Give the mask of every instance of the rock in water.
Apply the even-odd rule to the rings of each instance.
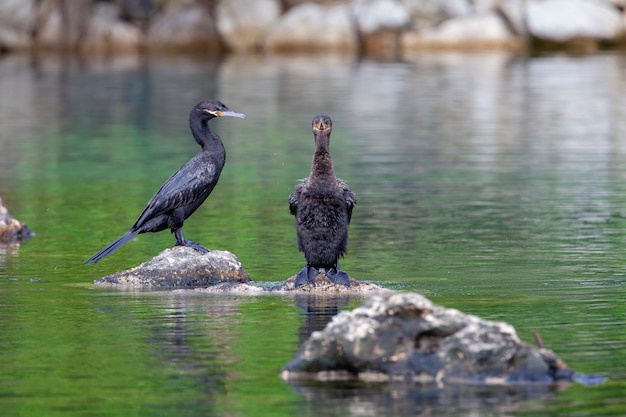
[[[363,295],[372,293],[378,291],[384,291],[385,289],[373,283],[359,281],[350,277],[350,286],[332,283],[324,272],[320,272],[313,281],[304,285],[297,287],[295,285],[296,276],[291,277],[281,284],[273,287],[268,291],[277,292],[284,292],[302,294],[314,294],[318,295],[329,294],[358,295]]]
[[[28,239],[34,235],[33,231],[27,226],[25,224],[14,218],[10,215],[6,207],[3,206],[2,200],[0,197],[0,243],[11,244],[20,242]]]
[[[422,296],[414,293],[385,292],[371,295],[363,305],[350,312],[343,312],[333,318],[323,331],[313,333],[293,359],[282,370],[281,377],[287,381],[308,380],[349,380],[384,381],[397,380],[419,382],[502,384],[535,382],[550,383],[559,380],[572,381],[574,372],[551,351],[534,347],[521,341],[512,326],[506,323],[485,321],[475,316],[464,314],[457,310],[438,306]]]
[[[251,282],[249,276],[235,255],[227,251],[220,251],[214,250],[204,254],[188,247],[176,246],[174,248],[168,249],[146,262],[134,268],[101,278],[95,281],[96,284],[142,287],[198,287],[214,285],[220,283],[231,282],[235,284]]]

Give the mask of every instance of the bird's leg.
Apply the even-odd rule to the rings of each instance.
[[[174,234],[176,239],[176,245],[174,246],[185,246],[190,247],[202,253],[207,253],[210,251],[201,245],[187,240],[184,237],[182,230],[182,228],[181,228],[174,230]]]
[[[350,279],[348,275],[344,270],[339,270],[338,263],[332,268],[326,270],[326,275],[329,279],[333,283],[346,286],[350,286]]]
[[[300,270],[296,276],[295,283],[296,288],[314,281],[318,274],[318,270],[308,264]]]

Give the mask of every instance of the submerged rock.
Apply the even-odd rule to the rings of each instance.
[[[367,294],[378,291],[384,290],[383,288],[371,283],[367,282],[358,281],[350,277],[350,286],[345,286],[340,284],[336,284],[330,281],[322,271],[317,276],[314,281],[296,288],[295,285],[295,276],[291,277],[281,284],[271,288],[270,291],[279,292],[291,292],[299,294],[345,294],[347,295],[352,294],[356,295],[361,294]]]
[[[536,382],[549,383],[561,380],[572,381],[574,372],[550,350],[534,347],[521,341],[511,325],[501,322],[492,322],[436,305],[419,294],[409,293],[385,292],[370,296],[363,305],[350,312],[343,312],[333,318],[323,331],[313,333],[293,359],[286,365],[281,374],[283,380],[343,380],[431,382],[450,383],[505,384]]]
[[[245,283],[222,282],[205,288],[198,288],[194,290],[198,292],[217,293],[256,294],[261,292],[268,293],[292,294],[297,297],[304,296],[319,296],[322,298],[330,298],[338,296],[360,296],[369,294],[379,291],[384,291],[385,289],[369,282],[363,282],[350,278],[351,286],[346,286],[333,283],[324,274],[320,272],[314,281],[296,288],[295,285],[295,275],[280,284],[269,287],[251,282]]]
[[[34,235],[34,233],[28,226],[11,216],[5,206],[3,204],[0,196],[0,243],[7,244],[18,243],[28,239]]]
[[[136,267],[93,281],[97,284],[142,287],[198,287],[214,285],[220,283],[242,284],[250,282],[250,277],[241,264],[237,257],[228,251],[211,251],[207,253],[201,253],[189,247],[177,246],[171,249],[167,249],[148,261]]]

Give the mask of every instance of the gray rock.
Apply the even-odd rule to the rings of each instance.
[[[27,226],[25,224],[14,218],[10,215],[7,209],[2,203],[2,199],[0,196],[0,244],[11,244],[20,242],[26,240],[34,235],[33,231]]]
[[[97,284],[130,287],[196,287],[209,286],[221,283],[231,283],[238,284],[251,282],[249,276],[235,255],[226,251],[214,251],[204,254],[188,247],[177,246],[171,249],[167,249],[148,261],[134,268],[101,278],[93,282]]]
[[[326,5],[307,3],[293,7],[285,14],[268,34],[264,43],[264,48],[269,51],[309,51],[314,50],[318,51],[333,50],[356,50],[358,43],[357,31],[348,4]]]
[[[390,381],[396,380],[427,383],[446,383],[512,384],[530,382],[549,383],[559,380],[572,380],[573,372],[551,351],[534,347],[521,341],[511,325],[500,322],[492,322],[436,305],[419,294],[411,293],[384,292],[370,296],[363,305],[350,312],[343,312],[333,318],[323,331],[313,333],[293,359],[282,370],[281,377],[287,381],[310,380],[345,380]]]
[[[608,2],[600,0],[528,0],[525,4],[526,23],[530,34],[540,39],[556,42],[564,42],[581,39],[599,39],[610,40],[618,38],[624,34],[624,23],[617,8],[611,6]]]
[[[280,0],[256,0],[252,2],[245,0],[222,0],[217,4],[216,15],[217,27],[220,34],[226,45],[232,50],[236,52],[247,52],[260,50],[266,34],[269,30],[279,19],[281,12]]]

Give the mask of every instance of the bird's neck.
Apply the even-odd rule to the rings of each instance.
[[[334,171],[333,164],[330,152],[330,135],[325,132],[317,132],[315,135],[315,140],[316,148],[313,157],[311,172],[311,177],[334,176]]]
[[[213,153],[223,153],[224,149],[223,144],[219,136],[215,133],[211,131],[208,125],[208,121],[203,121],[203,123],[194,124],[190,125],[193,136],[197,143],[201,146],[203,151],[207,151]]]
[[[331,156],[328,151],[320,151],[318,150],[314,153],[311,170],[310,177],[316,178],[323,177],[333,177],[335,176],[333,164]]]

